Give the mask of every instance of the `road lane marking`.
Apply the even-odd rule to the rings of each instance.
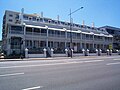
[[[109,63],[105,65],[115,65],[120,64],[120,62],[115,62],[117,63]]]
[[[23,89],[21,90],[33,90],[42,88],[44,86],[37,86],[35,87],[34,87]]]
[[[116,59],[112,59],[115,60],[120,60],[120,58]]]
[[[89,61],[75,61],[71,62],[73,61],[69,62],[70,61],[66,62],[60,63],[46,64],[41,64],[35,65],[31,65],[17,66],[12,66],[4,67],[0,67],[0,69],[4,69],[13,68],[21,68],[25,67],[23,68],[28,67],[34,67],[47,66],[59,65],[70,64],[84,63],[89,63],[96,62],[105,61],[103,60],[93,60]]]
[[[96,62],[105,61],[103,60],[93,60],[91,61],[83,61],[87,63],[88,62],[88,63],[92,62]]]
[[[0,75],[0,77],[12,76],[21,75],[25,74],[23,73],[14,73],[10,74],[6,74]]]

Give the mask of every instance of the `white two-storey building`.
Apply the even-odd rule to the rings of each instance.
[[[109,34],[108,33],[106,30],[88,26],[72,23],[72,30],[70,30],[70,23],[68,22],[64,22],[59,20],[55,20],[48,18],[35,14],[27,14],[18,12],[10,11],[6,10],[3,18],[2,41],[3,39],[2,47],[3,51],[7,54],[5,55],[16,54],[24,53],[26,47],[27,49],[28,47],[29,52],[40,53],[44,50],[42,49],[45,48],[48,50],[51,48],[53,48],[55,53],[60,53],[65,52],[65,48],[69,48],[70,46],[70,38],[72,38],[72,47],[75,53],[76,52],[81,52],[82,49],[88,49],[91,51],[95,49],[100,49],[105,50],[110,47],[108,46],[111,45],[112,45],[112,40],[113,36]],[[72,35],[69,34],[72,33]]]

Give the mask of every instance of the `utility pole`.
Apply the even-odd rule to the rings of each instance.
[[[80,10],[81,9],[83,9],[83,7],[81,7],[77,9],[74,11],[72,13],[70,8],[70,12],[69,14],[70,18],[70,53],[71,59],[73,57],[72,53],[73,51],[72,50],[73,46],[72,41],[72,25],[71,18],[72,20],[71,16],[72,14]]]

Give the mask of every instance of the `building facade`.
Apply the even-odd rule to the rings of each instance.
[[[70,38],[72,38],[72,47],[74,51],[75,52],[79,52],[83,49],[87,49],[91,50],[98,49],[106,50],[110,44],[112,45],[113,40],[113,36],[108,33],[105,29],[87,26],[88,25],[82,25],[73,23],[71,24],[68,22],[64,22],[59,20],[55,20],[48,18],[35,14],[26,14],[23,12],[18,12],[10,11],[6,10],[3,19],[2,40],[3,41],[2,46],[3,51],[8,55],[13,54],[17,54],[24,53],[25,48],[28,48],[29,51],[34,52],[42,52],[43,48],[45,48],[48,50],[51,48],[53,48],[55,53],[60,53],[64,52],[66,48],[70,49]],[[70,24],[72,28],[72,30],[70,30]]]
[[[113,27],[109,26],[104,26],[100,28],[107,30],[106,31],[113,36],[113,49],[119,49],[120,51],[120,28]]]

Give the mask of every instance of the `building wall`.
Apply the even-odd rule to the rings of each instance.
[[[47,18],[41,17],[36,15],[24,14],[22,15],[21,13],[10,11],[6,11],[5,14],[5,29],[2,31],[4,31],[3,44],[3,50],[7,52],[7,55],[14,53],[18,53],[16,54],[23,53],[26,47],[27,48],[30,50],[41,50],[41,48],[49,47],[50,48],[54,48],[55,51],[64,51],[65,48],[70,48],[70,33],[72,33],[72,43],[73,43],[72,47],[76,52],[84,48],[84,49],[88,49],[92,50],[97,48],[100,49],[107,49],[108,47],[108,45],[112,44],[112,36],[108,34],[105,30],[96,28],[97,27],[91,27],[83,25],[84,26],[77,24],[72,24],[72,31],[68,29],[70,29],[70,23],[61,21],[54,20]],[[20,19],[24,18],[23,19],[23,20]]]

